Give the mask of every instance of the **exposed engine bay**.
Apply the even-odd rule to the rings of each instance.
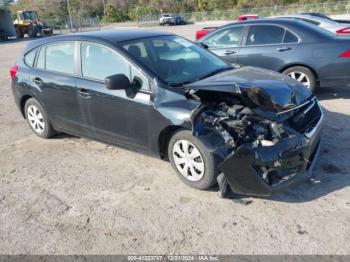
[[[218,94],[216,93],[209,96],[203,96],[200,98],[203,104],[198,117],[197,121],[201,122],[205,127],[211,129],[220,134],[223,138],[230,151],[233,151],[241,145],[245,143],[250,143],[253,147],[266,146],[274,146],[281,138],[288,137],[289,135],[284,128],[282,123],[280,123],[275,119],[270,120],[266,116],[254,110],[254,106],[248,107],[249,102],[242,101],[242,97],[227,94]],[[195,97],[199,99],[197,92]]]
[[[193,98],[201,102],[201,106],[194,114],[194,129],[196,137],[205,136],[207,140],[214,140],[216,153],[223,159],[219,166],[232,190],[237,193],[249,191],[253,195],[268,195],[279,186],[292,178],[298,173],[308,170],[318,147],[318,137],[311,146],[305,137],[304,132],[315,126],[320,119],[321,111],[312,99],[291,110],[281,111],[277,113],[256,104],[246,96],[241,94],[201,91],[187,93]]]
[[[282,136],[286,136],[287,134],[283,129],[282,125],[277,123],[277,122],[264,119],[258,116],[248,107],[241,105],[234,105],[230,106],[224,102],[217,106],[202,113],[201,117],[204,124],[211,128],[212,128],[221,133],[224,138],[227,145],[234,150],[242,144],[245,143],[251,143],[254,147],[259,146],[270,146],[276,144]]]

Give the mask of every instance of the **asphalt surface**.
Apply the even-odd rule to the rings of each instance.
[[[14,63],[16,57],[29,40],[0,43],[0,254],[205,254],[350,254],[350,97],[348,88],[322,91],[318,96],[327,114],[320,157],[316,165],[314,182],[306,181],[283,192],[268,198],[256,198],[246,197],[230,199],[219,199],[217,188],[207,191],[199,191],[186,186],[178,178],[167,162],[122,149],[86,139],[63,135],[47,140],[36,137],[31,131],[15,106],[10,85],[9,69]],[[189,25],[176,27],[156,27],[155,29],[171,31],[193,39],[195,30],[203,25]]]

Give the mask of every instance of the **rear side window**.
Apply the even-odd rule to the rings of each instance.
[[[33,67],[34,63],[37,50],[38,49],[35,49],[29,52],[24,56],[24,60],[25,64],[31,67]]]
[[[48,44],[46,48],[46,69],[52,71],[69,74],[74,74],[74,63],[75,43],[73,42],[62,42],[60,43]]]
[[[284,39],[284,41],[282,42],[287,43],[297,43],[299,41],[296,35],[295,35],[287,30],[286,31]]]
[[[285,30],[284,28],[278,26],[270,25],[258,25],[254,26],[250,26],[249,31],[246,43],[247,46],[258,45],[277,44],[282,43],[283,38]]]
[[[40,69],[45,69],[45,54],[46,46],[42,46],[39,51],[39,54],[38,55],[36,67]]]
[[[102,81],[104,81],[107,76],[118,74],[123,74],[130,79],[130,67],[128,63],[119,55],[115,52],[109,49],[98,44],[90,43],[82,43],[81,47],[82,71],[83,76],[86,77]]]

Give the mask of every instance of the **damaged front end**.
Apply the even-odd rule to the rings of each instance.
[[[324,117],[316,98],[311,95],[299,104],[291,105],[290,100],[285,106],[279,105],[273,101],[267,101],[260,97],[268,97],[264,91],[260,89],[248,88],[244,89],[236,87],[235,91],[229,93],[226,91],[188,90],[188,94],[194,98],[201,101],[201,105],[193,114],[192,119],[194,135],[201,139],[205,143],[211,143],[212,153],[217,156],[221,173],[218,179],[222,195],[226,192],[227,183],[234,193],[259,196],[267,196],[293,183],[311,177],[314,163],[318,153],[320,140],[320,132]]]

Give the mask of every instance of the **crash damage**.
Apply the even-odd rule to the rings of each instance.
[[[318,153],[320,138],[320,132],[323,121],[323,115],[322,110],[314,96],[305,92],[297,86],[287,85],[283,93],[279,93],[275,90],[266,88],[260,83],[234,81],[230,75],[223,74],[220,78],[210,78],[204,81],[200,81],[185,87],[186,96],[190,99],[194,99],[200,102],[200,106],[192,112],[193,134],[205,143],[211,142],[213,153],[217,156],[219,168],[221,173],[218,177],[219,184],[222,196],[225,196],[229,185],[234,193],[262,196],[267,196],[293,183],[310,177],[312,168]],[[279,84],[279,92],[282,88]]]

